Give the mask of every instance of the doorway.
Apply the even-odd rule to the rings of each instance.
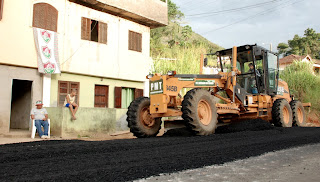
[[[13,79],[12,86],[11,110],[10,121],[10,129],[29,129],[30,113],[31,109],[32,97],[31,93],[32,89],[32,81],[24,80]]]

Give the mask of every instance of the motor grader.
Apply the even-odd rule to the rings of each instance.
[[[303,126],[306,121],[306,116],[304,107],[311,106],[307,103],[302,103],[294,98],[290,93],[287,83],[279,79],[279,60],[276,54],[262,47],[255,45],[244,45],[230,49],[222,50],[212,54],[201,55],[200,68],[200,74],[178,74],[174,71],[169,71],[167,75],[155,74],[146,76],[149,80],[150,98],[142,97],[135,99],[130,105],[127,112],[127,122],[131,132],[137,137],[152,137],[158,135],[162,122],[162,118],[183,118],[182,123],[191,131],[197,135],[209,135],[214,133],[218,123],[229,123],[233,122],[260,118],[273,124],[280,127]],[[218,74],[202,74],[203,68],[207,63],[207,59],[210,55],[216,57],[216,66],[220,68]],[[181,93],[181,89],[190,89],[182,98]],[[163,122],[171,122],[174,120],[169,120]]]

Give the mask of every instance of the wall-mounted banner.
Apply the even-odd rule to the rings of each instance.
[[[38,28],[33,28],[34,34],[35,43],[37,52],[38,62],[38,71],[41,73],[54,74],[61,73],[60,68],[58,52],[58,37],[56,32],[51,31]]]

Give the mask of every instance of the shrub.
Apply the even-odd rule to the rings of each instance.
[[[163,54],[159,54],[154,60],[152,69],[151,73],[158,73],[165,74],[169,71],[176,71],[178,75],[179,74],[199,74],[200,68],[200,57],[201,53],[206,53],[206,48],[203,46],[193,46],[187,47],[173,46],[170,50],[164,51],[167,53]],[[172,58],[170,59],[165,59],[167,58]]]
[[[314,74],[313,69],[313,64],[309,62],[295,61],[293,63],[285,68],[285,70],[280,73],[280,78],[287,82],[289,87],[291,91],[295,96],[296,97],[303,102],[311,102],[312,104],[312,108],[318,110],[320,110],[320,77]]]

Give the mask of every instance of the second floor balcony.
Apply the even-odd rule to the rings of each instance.
[[[69,1],[100,11],[115,15],[147,26],[153,28],[165,26],[168,24],[168,11],[167,4],[166,0],[69,0]]]

